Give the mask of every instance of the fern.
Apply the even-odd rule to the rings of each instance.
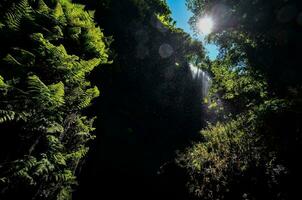
[[[32,11],[32,10],[28,2],[28,0],[21,0],[17,2],[12,4],[12,5],[5,14],[4,17],[5,22],[9,28],[13,29],[14,30],[19,30],[20,28],[21,22],[24,17],[29,15]]]
[[[16,65],[21,66],[22,64],[10,54],[9,54],[2,60],[13,66]]]
[[[24,199],[70,199],[73,187],[77,184],[75,174],[78,165],[88,152],[87,142],[95,138],[91,133],[94,129],[93,120],[83,115],[83,111],[99,94],[97,87],[93,87],[90,82],[86,80],[87,75],[96,67],[107,62],[108,52],[106,39],[100,29],[96,27],[91,13],[84,11],[84,6],[77,4],[73,4],[68,0],[37,1],[21,0],[10,1],[0,2],[0,8],[4,15],[0,17],[0,42],[7,42],[1,48],[5,54],[0,56],[1,67],[0,74],[0,130],[8,131],[3,134],[11,134],[19,140],[12,141],[21,147],[14,152],[5,152],[5,163],[0,159],[0,183],[5,185],[5,190],[0,190],[0,199],[2,193],[8,193],[14,197],[16,191],[23,191]],[[8,123],[19,120],[23,120],[18,123]],[[17,129],[18,133],[8,132]],[[3,78],[4,74],[9,80]],[[2,129],[2,125],[8,128]]]
[[[46,13],[47,14],[50,10],[50,9],[45,3],[43,0],[38,0],[37,12]]]
[[[81,101],[78,106],[79,109],[82,109],[88,107],[91,103],[92,99],[93,99],[99,96],[99,90],[95,87],[93,88],[89,88],[91,89],[86,90]]]
[[[9,121],[13,121],[15,118],[16,113],[14,111],[0,110],[0,123],[8,122]]]
[[[47,86],[35,75],[28,77],[29,92],[33,97],[34,101],[38,102],[40,104],[38,105],[48,106],[48,109],[53,109],[60,106],[65,103],[64,102],[64,84],[61,82]]]
[[[57,3],[55,9],[53,11],[53,16],[57,19],[61,19],[59,18],[64,17],[64,12],[62,8],[61,3]]]
[[[0,95],[6,95],[8,91],[9,87],[10,86],[6,83],[5,83],[4,79],[0,74],[0,93],[1,91]]]
[[[20,120],[27,121],[27,120],[30,115],[31,114],[29,114],[25,112],[17,112],[9,110],[1,110],[0,108],[0,124],[5,122],[14,121],[18,121]]]
[[[51,134],[58,133],[62,134],[64,131],[64,127],[58,123],[54,122],[55,123],[51,123],[46,130],[46,133]]]

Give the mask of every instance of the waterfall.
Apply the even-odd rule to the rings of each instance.
[[[211,83],[211,79],[207,72],[206,72],[201,69],[197,67],[192,64],[189,64],[190,69],[193,79],[197,80],[201,85],[202,95],[203,98],[207,96],[208,94]]]

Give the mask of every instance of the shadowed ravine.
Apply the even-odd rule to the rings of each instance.
[[[189,96],[183,96],[185,103],[186,99],[191,102],[187,106],[193,106],[196,117],[192,120],[192,113],[188,113],[190,118],[186,119],[187,114],[176,110],[171,110],[167,107],[157,111],[157,114],[151,113],[145,113],[144,118],[148,117],[148,120],[136,119],[125,119],[122,113],[114,110],[119,108],[110,100],[103,99],[103,103],[107,102],[105,107],[111,112],[108,115],[104,112],[101,122],[102,133],[97,139],[88,156],[88,160],[81,172],[81,179],[79,191],[76,193],[75,198],[80,199],[87,196],[88,191],[96,191],[95,194],[89,192],[89,196],[97,195],[101,197],[111,196],[112,199],[120,198],[149,199],[157,199],[162,197],[187,199],[192,198],[189,194],[186,187],[186,178],[185,173],[182,169],[175,165],[176,152],[181,150],[188,146],[191,142],[199,137],[199,131],[204,122],[201,117],[202,115],[202,94],[207,94],[209,77],[203,72],[188,66],[188,70],[184,70],[180,75],[182,77],[187,77],[185,82]],[[174,117],[162,118],[157,117],[158,112],[173,112]],[[123,133],[122,129],[128,129],[128,134]],[[132,126],[130,131],[127,127],[130,122]],[[177,116],[182,116],[180,120]],[[114,104],[114,108],[110,106]]]

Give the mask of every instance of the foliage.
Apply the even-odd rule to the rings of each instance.
[[[195,144],[180,155],[177,160],[178,164],[187,170],[189,178],[188,186],[190,191],[203,199],[247,199],[254,198],[256,199],[264,197],[275,199],[283,198],[276,190],[283,176],[288,173],[287,169],[278,157],[277,150],[266,145],[267,140],[272,141],[272,138],[268,138],[259,134],[259,132],[268,112],[273,112],[275,115],[281,109],[286,107],[286,102],[277,100],[266,102],[260,106],[253,107],[249,112],[238,115],[232,119],[224,122],[218,122],[213,125],[210,124],[207,128],[201,131],[204,141]],[[262,194],[258,194],[259,190],[261,190]]]
[[[250,109],[254,106],[258,105],[269,99],[267,88],[267,82],[258,74],[256,79],[254,75],[257,72],[253,72],[243,63],[240,65],[233,65],[229,58],[224,59],[219,59],[212,61],[207,70],[211,73],[211,84],[209,96],[205,99],[205,103],[207,103],[209,109],[216,111],[216,115],[220,116],[221,118],[225,118],[237,115]]]
[[[162,186],[164,181],[170,181],[177,177],[168,177],[164,174],[156,176],[162,165],[175,157],[175,150],[184,147],[190,139],[196,136],[201,126],[202,118],[200,81],[193,78],[188,64],[193,60],[204,60],[205,54],[204,49],[201,43],[191,38],[189,34],[176,27],[171,17],[171,13],[165,0],[125,0],[121,1],[111,0],[96,1],[92,0],[80,1],[86,3],[90,9],[96,9],[95,18],[104,31],[105,35],[111,35],[114,39],[111,45],[113,64],[104,66],[98,75],[92,77],[92,80],[102,88],[101,99],[93,107],[98,113],[97,129],[102,133],[102,138],[95,143],[96,147],[90,155],[90,159],[83,171],[78,198],[93,198],[100,193],[105,196],[110,195],[114,199],[130,197],[134,198],[140,194],[149,194],[148,198],[177,198],[182,191],[174,192],[174,185],[180,184],[181,180],[174,181],[171,185]],[[119,180],[120,185],[116,186],[115,180]],[[117,188],[122,192],[116,193]],[[151,195],[149,190],[154,190]],[[97,186],[94,182],[98,182]]]
[[[296,87],[302,84],[299,75],[301,72],[301,63],[300,54],[302,41],[299,33],[301,32],[301,13],[302,5],[300,0],[279,1],[270,0],[264,1],[254,0],[242,1],[220,0],[209,1],[207,0],[187,0],[188,7],[194,14],[191,20],[191,25],[196,28],[195,23],[198,18],[204,15],[209,15],[214,19],[215,23],[214,32],[207,38],[218,45],[221,49],[220,57],[231,56],[233,64],[245,60],[246,60],[249,66],[261,72],[267,79],[270,88],[279,95],[287,95],[289,87]]]
[[[17,0],[13,1],[1,1],[0,6],[0,40],[1,44],[0,51],[0,116],[1,150],[0,165],[0,199],[14,199],[22,195],[22,199],[70,199],[74,187],[77,183],[75,173],[81,160],[88,151],[87,142],[95,137],[90,133],[94,130],[92,126],[93,121],[82,114],[83,109],[90,105],[92,100],[99,95],[98,88],[92,87],[86,77],[96,66],[106,63],[108,59],[108,52],[106,39],[100,29],[95,24],[91,12],[84,11],[84,6],[72,3],[68,0]]]
[[[220,53],[219,58],[211,63],[208,70],[212,77],[212,86],[207,102],[210,108],[217,111],[220,115],[215,123],[210,125],[200,133],[204,136],[204,141],[200,141],[187,150],[184,154],[180,155],[179,162],[189,173],[191,191],[203,198],[214,199],[293,199],[295,195],[299,194],[299,189],[294,183],[301,177],[300,166],[295,159],[295,153],[301,151],[301,119],[301,81],[299,77],[301,60],[296,52],[301,48],[301,41],[298,36],[301,30],[298,14],[301,10],[301,2],[293,0],[287,1],[237,1],[219,0],[211,1],[187,0],[188,7],[194,14],[190,21],[194,29],[195,23],[201,16],[208,15],[215,20],[215,31],[206,38],[220,47]]]

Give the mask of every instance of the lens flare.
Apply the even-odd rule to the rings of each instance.
[[[211,33],[213,29],[214,23],[211,17],[206,16],[202,18],[200,18],[197,22],[197,28],[199,32],[200,33],[204,35],[207,35]]]

